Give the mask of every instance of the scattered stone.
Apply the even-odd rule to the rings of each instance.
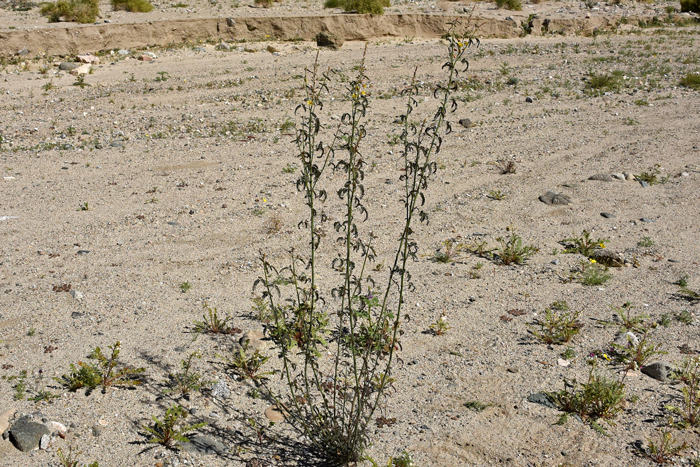
[[[266,51],[273,54],[278,52],[278,50],[274,47],[270,45],[268,47],[267,45]]]
[[[525,98],[525,102],[528,103],[533,103],[533,98],[528,96],[528,97]]]
[[[78,319],[86,315],[84,314],[86,313],[76,312],[72,312],[71,314],[71,318],[74,319]]]
[[[78,301],[82,301],[84,298],[84,294],[81,292],[74,289],[73,288],[70,292],[71,296],[76,300]]]
[[[473,126],[473,124],[469,118],[459,119],[459,124],[463,126],[465,128],[469,128]]]
[[[156,59],[157,57],[155,53],[151,52],[143,52],[143,56],[144,55],[151,57],[152,59]]]
[[[588,180],[593,180],[610,182],[614,181],[614,179],[611,175],[605,174],[596,174],[589,177]]]
[[[566,367],[568,367],[569,366],[571,362],[569,360],[561,359],[563,358],[558,358],[557,362],[559,366]]]
[[[51,437],[49,435],[45,434],[41,436],[39,443],[39,448],[43,450],[47,449],[51,441]]]
[[[590,257],[597,262],[606,266],[611,267],[624,267],[624,257],[620,254],[610,250],[606,249],[597,249],[593,251]]]
[[[535,393],[528,396],[526,400],[529,402],[541,405],[546,407],[555,409],[557,408],[552,398],[547,394],[543,392],[538,392],[540,393]]]
[[[231,47],[226,43],[224,42],[219,43],[216,48],[219,50],[231,51]]]
[[[66,426],[59,422],[55,421],[50,421],[44,424],[53,434],[65,435],[66,434],[68,430]]]
[[[642,180],[640,181],[640,185],[644,188],[648,187],[651,185],[647,182]]]
[[[269,406],[271,407],[266,408],[264,413],[265,417],[274,422],[282,422],[285,418],[284,414],[280,411],[278,407],[274,406]]]
[[[91,69],[91,65],[89,64],[83,64],[78,67],[71,70],[70,69],[70,74],[76,76],[82,74],[89,74],[89,73]]]
[[[327,47],[333,50],[337,50],[341,48],[344,42],[341,38],[330,32],[321,31],[317,34],[316,38],[317,46],[320,47]]]
[[[130,51],[125,49],[119,49],[117,53],[122,56],[126,56],[130,54]]]
[[[70,71],[77,68],[81,66],[79,63],[71,62],[61,62],[59,66],[59,70],[66,71]]]
[[[672,369],[671,365],[665,362],[656,362],[649,365],[645,366],[641,368],[641,372],[650,377],[659,381],[664,382],[669,382],[670,380],[669,375]]]
[[[615,340],[615,343],[622,346],[626,346],[629,344],[634,347],[635,347],[639,344],[639,340],[636,335],[631,332],[627,332],[618,335]]]
[[[212,397],[219,399],[227,399],[230,395],[230,390],[226,383],[222,381],[213,385],[211,392]]]
[[[91,428],[91,431],[94,437],[98,437],[102,435],[103,429],[102,427],[96,424]]]
[[[0,433],[4,433],[9,427],[9,421],[14,415],[16,411],[15,409],[8,409],[0,415]]]
[[[153,60],[153,58],[147,55],[140,55],[138,58],[139,61],[149,62]]]
[[[76,255],[84,256],[90,253],[90,250],[78,250],[76,253]]]
[[[252,351],[260,350],[261,351],[266,349],[269,347],[269,343],[263,340],[263,336],[262,332],[258,331],[246,331],[242,336],[239,341],[239,345]]]
[[[16,55],[21,56],[27,55],[29,52],[27,48],[23,48],[17,52]]]
[[[189,442],[183,442],[179,444],[185,452],[198,453],[212,455],[216,454],[221,455],[225,454],[227,450],[225,445],[219,441],[211,437],[198,434],[196,435],[188,436]]]
[[[75,58],[79,61],[83,63],[99,65],[100,61],[99,57],[97,57],[89,53],[87,54],[79,55]]]
[[[567,196],[563,194],[559,194],[552,191],[549,191],[539,197],[540,201],[548,205],[567,205],[571,203],[571,199]]]
[[[558,258],[553,260],[550,263],[554,265],[558,265],[560,264],[560,260]]]
[[[124,145],[123,143],[119,141],[117,141],[110,143],[110,147],[120,148],[124,147]]]
[[[681,176],[684,177],[688,177],[690,174],[687,172],[681,172]]]
[[[607,212],[601,212],[601,216],[605,218],[615,218],[616,216],[615,214]]]
[[[206,48],[204,47],[197,47],[193,48],[193,51],[198,53],[202,53],[206,52]]]
[[[628,181],[633,181],[635,180],[635,176],[631,173],[624,173],[625,179]]]
[[[38,447],[41,439],[43,435],[50,435],[49,429],[42,424],[32,421],[32,416],[25,416],[18,419],[12,426],[9,431],[9,438],[10,440],[16,448],[23,452],[28,452]]]
[[[228,27],[233,27],[236,23],[236,21],[232,18],[226,18],[226,22]]]
[[[644,217],[639,219],[642,222],[651,223],[655,223],[656,221],[652,219]]]
[[[616,174],[612,174],[612,178],[613,177],[616,179],[624,181],[626,178],[625,174],[621,173],[614,173]]]

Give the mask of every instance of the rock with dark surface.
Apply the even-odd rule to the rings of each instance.
[[[571,199],[567,196],[563,194],[559,194],[552,191],[549,191],[539,197],[539,200],[544,203],[550,205],[567,205],[571,203]]]
[[[667,382],[671,381],[670,374],[672,370],[672,366],[668,363],[664,362],[656,362],[649,365],[645,366],[641,368],[641,372],[650,377],[656,380],[663,382]]]
[[[534,403],[550,408],[557,408],[555,404],[553,399],[547,394],[543,392],[538,392],[540,393],[535,393],[528,396],[526,400],[529,402]]]
[[[466,118],[464,118],[459,120],[459,124],[463,126],[465,128],[469,128],[473,126],[473,124],[470,119]]]
[[[321,31],[316,36],[317,47],[325,47],[329,48],[333,50],[337,50],[341,48],[344,42],[341,38],[330,32]]]
[[[195,435],[191,436],[188,436],[189,441],[180,443],[180,447],[185,451],[193,453],[209,454],[211,455],[215,454],[222,455],[227,452],[226,446],[219,441],[211,437],[203,435]]]
[[[589,177],[588,180],[602,181],[611,182],[615,180],[616,179],[612,176],[607,174],[596,174]]]
[[[601,212],[601,216],[605,218],[615,218],[616,216],[615,214],[608,212]]]
[[[59,70],[66,71],[70,71],[78,68],[82,65],[80,63],[72,62],[61,62],[59,66]]]
[[[597,249],[593,251],[590,257],[592,259],[599,263],[609,267],[624,267],[624,257],[620,254],[610,250],[606,249]]]
[[[48,428],[44,425],[33,421],[32,417],[26,416],[18,419],[12,426],[9,431],[9,438],[16,448],[24,452],[28,452],[38,447],[42,436],[51,434]]]

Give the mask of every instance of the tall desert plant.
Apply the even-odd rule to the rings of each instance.
[[[363,57],[356,77],[346,86],[351,108],[343,116],[329,144],[323,143],[325,132],[319,116],[330,76],[319,71],[318,58],[305,77],[306,100],[295,109],[300,118],[296,134],[300,172],[296,187],[303,194],[307,210],[306,218],[299,224],[308,234],[305,256],[293,250],[291,265],[277,269],[262,252],[263,273],[254,284],[268,303],[272,317],[268,330],[279,351],[285,388],[284,393],[269,392],[294,426],[308,441],[317,454],[331,465],[345,465],[358,461],[369,442],[367,429],[390,383],[395,351],[400,348],[399,338],[406,300],[405,295],[412,287],[408,264],[417,257],[418,246],[412,235],[415,221],[428,221],[423,208],[428,180],[436,171],[436,155],[440,150],[443,136],[451,131],[446,115],[457,108],[452,95],[458,75],[469,66],[465,56],[468,47],[478,42],[469,33],[463,37],[453,34],[448,37],[448,59],[443,68],[447,75],[433,95],[440,100],[433,118],[416,123],[410,118],[417,107],[419,88],[415,77],[403,96],[407,99],[401,136],[403,161],[400,178],[404,191],[401,198],[405,219],[399,231],[393,262],[382,284],[368,276],[369,264],[375,259],[374,234],[362,225],[370,215],[364,204],[364,171],[368,157],[363,154],[362,144],[367,134],[364,121],[369,105],[369,82]],[[322,208],[327,201],[329,191],[321,184],[330,182],[323,176],[329,171],[341,175],[342,183],[336,190],[342,214],[334,226],[338,241],[327,246],[322,242],[325,236],[322,226],[328,219]],[[329,265],[321,262],[320,248],[335,248],[335,257]],[[332,277],[329,271],[334,271],[340,279],[326,294],[322,288],[327,282],[320,277]]]

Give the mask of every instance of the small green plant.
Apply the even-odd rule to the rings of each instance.
[[[91,86],[91,85],[85,82],[85,73],[81,73],[77,75],[76,80],[74,83],[72,83],[73,86],[77,86],[83,89],[87,86]]]
[[[573,347],[569,346],[560,354],[563,359],[571,361],[572,360],[576,358],[576,353]]]
[[[384,8],[390,6],[390,0],[326,0],[324,4],[324,8],[341,8],[348,12],[354,11],[360,14],[384,14]]]
[[[149,12],[153,10],[153,5],[149,1],[145,0],[111,0],[111,5],[114,10],[123,10],[131,12]]]
[[[295,165],[288,163],[282,170],[283,173],[287,173],[289,174],[294,173],[297,169],[297,167]]]
[[[475,412],[481,412],[485,410],[487,408],[493,406],[493,404],[491,403],[486,403],[476,400],[472,400],[464,403],[463,405],[470,410],[474,411]]]
[[[190,441],[184,434],[200,429],[207,424],[203,422],[191,425],[187,425],[177,426],[187,418],[188,414],[187,410],[179,405],[174,405],[167,409],[162,421],[155,416],[152,416],[153,426],[143,426],[144,429],[153,436],[148,442],[160,444],[168,448],[175,449],[182,449],[177,443]]]
[[[520,0],[496,0],[496,4],[498,8],[502,8],[513,11],[522,11],[522,4]]]
[[[688,282],[689,276],[686,274],[682,274],[676,282],[676,286],[677,285],[682,288],[687,288],[688,286]]]
[[[679,291],[680,296],[686,300],[691,302],[695,302],[700,301],[700,293],[697,292],[690,289],[686,287],[681,287],[680,286]]]
[[[205,304],[204,305],[205,313],[202,321],[195,321],[193,329],[195,333],[204,333],[217,334],[234,335],[242,332],[240,328],[234,327],[229,324],[233,318],[227,313],[223,319],[219,317],[217,308],[212,308]]]
[[[700,357],[696,357],[685,358],[673,375],[674,379],[680,382],[683,386],[681,390],[682,396],[682,402],[680,406],[672,405],[667,405],[666,409],[681,417],[680,425],[685,427],[689,426],[696,427],[700,426]]]
[[[89,206],[88,202],[83,202],[85,203],[80,204],[78,210],[79,211],[87,211],[89,210]]]
[[[273,317],[270,310],[269,306],[265,300],[261,297],[256,297],[252,299],[253,305],[252,310],[257,318],[264,323],[270,322]]]
[[[62,19],[69,22],[73,21],[85,24],[90,23],[94,23],[99,13],[99,9],[98,0],[60,0],[54,3],[47,3],[42,6],[40,12],[44,16],[48,16],[50,22],[58,22]]]
[[[603,90],[613,91],[618,90],[620,86],[620,77],[614,74],[604,74],[598,75],[591,73],[588,80],[587,87],[589,90],[598,91],[605,91]]]
[[[611,380],[600,374],[593,368],[591,368],[587,383],[580,383],[575,379],[570,381],[565,378],[564,382],[565,388],[561,391],[549,394],[562,411],[578,415],[583,419],[589,422],[598,431],[605,431],[596,423],[600,418],[612,424],[612,419],[623,410],[625,397],[625,384],[619,381]]]
[[[607,272],[608,268],[597,263],[595,260],[591,259],[591,260],[582,262],[582,270],[580,274],[580,279],[582,284],[588,286],[596,286],[604,284],[613,276]]]
[[[671,318],[668,313],[663,313],[659,319],[658,324],[664,327],[666,327],[670,326],[671,322]]]
[[[647,183],[651,186],[660,183],[659,174],[660,176],[660,167],[658,163],[647,170],[648,171],[644,171],[637,175],[635,175],[635,180],[642,181]]]
[[[264,379],[269,375],[274,374],[274,372],[260,372],[262,366],[268,361],[269,357],[262,354],[259,349],[255,349],[251,354],[249,351],[249,342],[245,341],[234,353],[233,358],[225,358],[226,365],[236,374],[243,379],[250,379],[255,382]]]
[[[676,456],[689,447],[686,442],[678,444],[671,432],[671,428],[673,424],[673,420],[669,419],[668,425],[665,429],[661,431],[661,438],[657,445],[651,438],[647,438],[648,446],[646,450],[642,451],[642,455],[647,458],[658,464],[671,464]]]
[[[179,288],[182,294],[183,293],[187,293],[191,288],[191,284],[187,281],[186,281],[179,284]]]
[[[441,248],[436,251],[433,257],[433,260],[440,263],[449,263],[455,261],[461,254],[464,249],[464,245],[457,241],[452,239],[448,239],[443,242]]]
[[[524,263],[526,259],[533,256],[539,249],[531,245],[523,246],[522,243],[522,238],[516,234],[512,234],[506,238],[500,237],[496,239],[501,245],[498,251],[500,260],[504,265],[515,264],[519,265]]]
[[[695,90],[700,90],[700,74],[696,73],[689,73],[680,80],[680,85]],[[699,3],[700,3],[700,0],[691,0]]]
[[[181,361],[181,371],[170,374],[165,383],[172,388],[172,391],[178,391],[183,397],[187,398],[192,391],[199,391],[204,387],[209,385],[209,381],[204,381],[199,373],[194,372],[192,368],[194,359],[202,359],[202,352],[198,350],[190,353],[186,358]]]
[[[443,312],[438,319],[432,324],[430,325],[430,329],[433,335],[437,336],[445,334],[451,327],[449,325],[446,317]]]
[[[645,324],[645,320],[651,317],[644,314],[633,314],[632,309],[637,308],[630,303],[632,302],[627,302],[619,307],[609,306],[614,311],[619,323],[612,323],[620,326],[620,331],[624,333],[634,331],[641,332],[649,328]]]
[[[72,446],[69,446],[68,454],[65,453],[62,448],[59,448],[56,453],[58,458],[59,458],[59,462],[62,467],[79,467],[78,459],[82,452],[74,452]],[[98,461],[96,461],[88,465],[83,464],[83,467],[99,467]]]
[[[164,71],[162,71],[155,73],[158,75],[154,80],[154,81],[159,82],[163,82],[167,81],[170,77],[169,73]]]
[[[580,312],[563,311],[558,313],[546,307],[543,319],[537,319],[535,326],[529,326],[531,334],[546,344],[562,344],[570,341],[575,335],[579,333],[583,325],[579,320]]]
[[[663,351],[660,344],[652,344],[649,340],[649,330],[646,330],[639,339],[635,341],[628,337],[625,344],[612,343],[612,349],[617,363],[624,365],[626,370],[637,370],[643,366],[652,356],[656,355],[667,354],[667,352]]]
[[[295,128],[296,124],[292,119],[288,118],[286,118],[284,122],[281,124],[279,128],[281,133],[285,133]]]
[[[691,325],[693,322],[693,317],[691,313],[687,310],[682,310],[681,312],[674,314],[675,319],[679,322],[685,325]]]
[[[410,455],[407,451],[403,451],[400,457],[393,458],[395,457],[390,457],[385,467],[415,467],[414,461],[412,459]],[[369,461],[373,467],[382,467],[375,460],[368,456],[366,456],[362,459]]]
[[[17,401],[26,399],[27,388],[27,370],[22,370],[19,374],[15,376],[11,376],[6,379],[9,381],[16,381],[13,387],[14,391],[13,399]]]
[[[583,230],[581,235],[561,240],[558,243],[562,244],[565,248],[563,253],[573,254],[577,253],[589,257],[597,250],[606,248],[605,244],[609,240],[600,238],[593,240],[590,233],[586,230]]]
[[[490,190],[489,193],[488,197],[494,200],[500,201],[501,200],[505,199],[507,195],[506,194],[501,192],[501,190]]]
[[[36,328],[32,327],[27,331],[27,336],[29,336],[30,337],[35,335],[36,333]]]
[[[43,90],[48,93],[50,90],[55,88],[52,81],[48,81],[50,82],[44,84],[42,87]]]
[[[92,364],[79,362],[77,368],[74,364],[70,364],[71,372],[69,375],[64,374],[60,377],[53,378],[62,385],[71,391],[76,391],[84,387],[88,393],[100,385],[102,386],[102,392],[105,393],[108,387],[117,386],[133,387],[142,383],[133,377],[136,375],[145,372],[145,368],[134,368],[126,366],[117,369],[118,364],[117,360],[120,352],[121,342],[117,341],[114,345],[109,346],[111,353],[106,357],[98,346],[91,353],[90,358],[97,360],[97,364]]]
[[[655,245],[655,243],[650,237],[646,236],[639,240],[637,244],[638,246],[643,248],[647,248],[651,247]]]

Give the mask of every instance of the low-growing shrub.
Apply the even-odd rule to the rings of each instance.
[[[153,10],[153,5],[149,1],[145,0],[111,0],[111,5],[114,10],[125,10],[131,12],[149,12]]]
[[[48,3],[43,6],[40,11],[43,16],[47,16],[50,22],[58,22],[62,20],[69,22],[76,22],[85,24],[95,22],[99,14],[98,0],[60,0],[54,3]]]
[[[547,344],[562,344],[570,341],[574,335],[578,334],[583,325],[579,320],[580,312],[572,312],[566,311],[559,313],[546,308],[544,318],[536,320],[537,329],[530,325],[530,333],[542,341]]]
[[[700,0],[681,0],[680,3],[681,8],[681,12],[691,12],[700,13]]]
[[[522,9],[522,4],[520,0],[496,0],[496,4],[499,8],[503,8],[508,10],[517,11],[521,11]]]
[[[384,8],[391,6],[390,0],[326,0],[324,4],[324,8],[342,8],[345,12],[355,11],[359,14],[384,14]]]
[[[619,381],[611,380],[591,369],[587,383],[578,383],[575,379],[571,381],[565,380],[565,389],[559,392],[549,394],[562,411],[579,415],[583,419],[592,423],[599,419],[610,420],[623,410],[623,404],[625,397],[625,384]],[[598,425],[597,429],[602,429]]]
[[[680,80],[680,85],[686,87],[691,88],[696,90],[700,90],[700,74],[693,73],[689,73]],[[700,0],[697,1],[700,2]]]

